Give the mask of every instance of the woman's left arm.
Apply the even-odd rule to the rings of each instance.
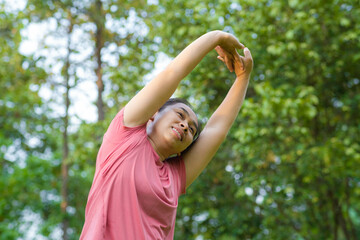
[[[186,188],[197,178],[213,157],[224,140],[235,119],[238,114],[244,100],[253,65],[253,62],[251,54],[248,48],[244,48],[244,57],[239,55],[236,51],[231,53],[229,53],[220,47],[215,48],[219,54],[219,59],[223,61],[228,55],[232,55],[234,60],[233,65],[236,75],[236,79],[226,96],[215,112],[214,112],[201,133],[199,137],[192,147],[184,154],[183,158],[185,163],[186,173]]]
[[[216,46],[219,45],[227,51],[229,52],[236,51],[235,48],[242,49],[244,46],[234,36],[228,33],[220,31],[211,31],[201,36],[184,49],[176,58],[172,60],[170,64],[153,79],[129,101],[124,110],[124,124],[129,127],[138,126],[147,122],[171,96],[175,91],[182,79],[190,73],[205,56],[209,52]],[[231,72],[233,69],[232,63],[231,55],[225,55],[223,60]]]

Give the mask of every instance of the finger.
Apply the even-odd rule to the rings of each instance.
[[[244,57],[240,57],[241,64],[242,66],[242,70],[245,70],[245,58]]]
[[[252,56],[250,51],[247,47],[245,48],[244,49],[244,55],[246,59],[251,59],[252,61]]]
[[[234,61],[235,61],[239,64],[240,64],[242,69],[243,71],[245,67],[244,64],[243,57],[236,51],[233,53]]]
[[[225,59],[220,56],[217,56],[217,59],[221,60],[224,64],[225,63],[226,66],[230,72],[233,72],[234,68],[234,65],[232,63],[230,64],[225,61]]]
[[[215,48],[216,52],[220,55],[220,51],[221,47],[220,46],[216,46]]]
[[[235,59],[239,59],[241,57],[239,53],[237,53],[239,52],[235,50],[232,54],[233,58]]]
[[[230,72],[233,72],[234,70],[234,66],[233,64],[234,60],[234,56],[225,49],[224,49],[220,46],[216,46],[215,49],[221,58],[222,60],[226,65]]]
[[[242,70],[245,70],[245,58],[241,56],[240,57],[235,59],[235,64],[238,66],[236,67]]]
[[[233,36],[235,39],[235,44],[234,42],[235,48],[239,49],[243,49],[246,47],[241,43],[240,43],[238,39],[234,36]]]
[[[233,56],[232,51],[235,51],[235,48],[228,50],[220,46],[216,46],[218,47],[215,47],[215,49],[220,56],[223,57],[223,58],[227,56],[228,57],[232,60],[233,60]]]
[[[225,55],[225,53],[223,49],[219,46],[218,46],[216,47],[215,48],[215,49],[219,56],[224,57]]]
[[[225,62],[224,58],[220,57],[222,56],[217,56],[217,59],[222,60],[220,61]]]
[[[225,63],[227,67],[230,71],[231,72],[233,72],[234,68],[233,67],[233,60],[228,57],[230,56],[225,56]]]
[[[236,48],[239,49],[243,49],[246,47],[244,45],[237,40]]]

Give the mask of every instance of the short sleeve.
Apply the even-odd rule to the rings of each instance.
[[[115,170],[120,163],[119,159],[125,152],[130,150],[139,144],[146,134],[146,124],[136,127],[128,127],[124,126],[123,121],[124,107],[117,114],[110,124],[103,138],[103,142],[98,153],[96,164],[97,168],[102,171],[103,175],[107,174],[110,171]]]
[[[104,136],[104,140],[110,141],[113,142],[118,142],[122,139],[127,136],[126,132],[132,133],[130,132],[136,131],[140,129],[143,129],[146,124],[146,123],[136,127],[126,127],[124,124],[124,109],[126,108],[122,108],[116,115],[110,124]]]

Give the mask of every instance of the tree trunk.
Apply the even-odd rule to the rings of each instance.
[[[329,188],[327,194],[331,204],[333,216],[334,225],[333,230],[333,239],[336,240],[338,239],[338,231],[339,225],[338,210],[336,205],[334,201],[334,197],[332,192]]]
[[[358,239],[357,236],[356,230],[354,225],[350,217],[348,216],[350,215],[349,210],[349,206],[351,206],[350,201],[350,188],[349,177],[346,178],[345,187],[345,191],[346,209],[346,217],[349,223],[350,230],[352,237],[354,240]]]
[[[64,119],[63,142],[63,156],[61,170],[62,181],[61,194],[62,200],[61,205],[61,209],[63,216],[62,226],[63,234],[63,240],[67,240],[68,236],[67,231],[69,227],[69,221],[67,216],[68,198],[68,173],[69,165],[68,161],[69,153],[68,128],[69,124],[69,112],[70,100],[69,96],[70,86],[69,82],[70,78],[69,72],[70,64],[70,58],[71,50],[70,46],[71,42],[71,35],[73,28],[73,24],[70,18],[70,25],[68,29],[67,55],[66,57],[64,69],[64,77],[66,90],[64,98],[65,98],[65,114]]]
[[[338,228],[340,227],[343,232],[344,235],[346,240],[351,240],[351,236],[347,226],[346,221],[344,218],[341,206],[340,206],[338,198],[335,195],[330,189],[328,193],[328,194],[330,198],[332,205],[334,217],[334,220],[336,229],[334,229],[336,232],[336,238],[338,237],[337,234]]]
[[[103,37],[103,32],[105,20],[103,13],[103,8],[101,0],[97,0],[96,3],[96,9],[98,9],[98,15],[94,18],[96,26],[95,41],[95,45],[96,47],[95,52],[95,56],[97,64],[97,67],[95,71],[96,72],[97,80],[96,82],[98,89],[97,105],[98,111],[98,121],[100,121],[104,119],[104,105],[102,97],[102,94],[104,90],[104,85],[102,77],[102,67],[101,52],[104,45]]]
[[[347,240],[351,240],[352,239],[347,225],[346,220],[344,217],[341,207],[339,204],[338,200],[337,202],[339,210],[339,219],[340,217],[339,221],[344,234]]]

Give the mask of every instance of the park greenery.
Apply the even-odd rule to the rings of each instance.
[[[251,50],[254,61],[254,68],[245,102],[235,123],[218,153],[206,169],[179,200],[175,233],[175,239],[218,239],[222,240],[243,239],[286,239],[307,240],[314,239],[353,240],[360,239],[360,6],[359,0],[175,0],[171,1],[139,0],[24,0],[24,7],[16,7],[12,1],[0,1],[0,221],[0,239],[78,239],[84,222],[85,207],[94,172],[96,156],[104,133],[113,117],[150,78],[162,55],[172,59],[189,43],[204,33],[217,29],[232,33]],[[235,77],[217,58],[214,50],[184,79],[175,95],[189,99],[204,123],[225,95]],[[95,90],[87,100],[96,110],[96,120],[83,119],[72,110],[78,95],[82,93],[85,83],[93,84]],[[24,32],[34,25],[43,26],[42,31],[30,33],[40,36],[37,48],[29,53],[20,51],[26,39]],[[46,98],[40,94],[45,89],[52,94]]]

